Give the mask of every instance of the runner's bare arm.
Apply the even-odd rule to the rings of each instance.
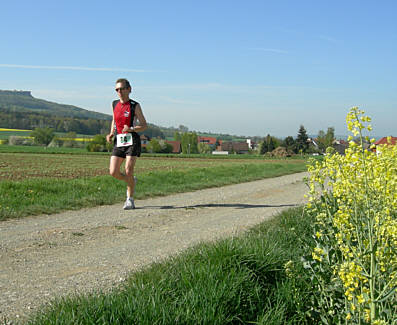
[[[123,132],[142,132],[146,130],[147,128],[147,123],[142,111],[140,104],[137,103],[135,110],[135,117],[139,122],[140,123],[132,128],[130,128],[127,126],[124,127]]]
[[[111,123],[110,133],[106,136],[106,139],[109,144],[110,142],[111,144],[111,141],[114,135],[114,116]]]

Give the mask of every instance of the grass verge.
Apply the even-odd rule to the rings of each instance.
[[[53,302],[50,307],[32,316],[27,324],[236,324],[240,323],[271,324],[306,324],[304,305],[309,296],[303,280],[289,278],[285,265],[300,265],[299,260],[303,253],[302,238],[311,237],[311,220],[304,216],[300,208],[286,211],[270,221],[263,223],[244,235],[207,244],[201,244],[161,263],[154,264],[142,271],[133,273],[123,286],[108,293],[96,293],[59,299]]]
[[[0,221],[5,219],[22,217],[31,215],[56,213],[61,211],[116,203],[125,197],[125,184],[108,176],[91,177],[74,179],[35,178],[18,181],[0,181]],[[238,183],[260,179],[274,177],[304,171],[306,168],[304,164],[268,163],[264,164],[238,164],[231,166],[219,166],[208,168],[191,168],[183,170],[164,170],[145,173],[140,174],[135,198],[140,199],[156,196],[164,195]]]

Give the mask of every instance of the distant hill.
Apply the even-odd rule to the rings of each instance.
[[[111,115],[90,111],[74,106],[55,103],[33,97],[30,91],[16,91],[0,90],[0,127],[6,128],[25,129],[30,129],[48,127],[52,128],[58,132],[74,132],[81,134],[93,135],[108,132],[110,125]]]
[[[16,91],[0,90],[0,109],[9,111],[10,112],[20,111],[53,115],[60,117],[80,118],[87,119],[111,120],[113,116],[88,110],[70,105],[60,104],[40,99],[35,98],[32,96],[30,91]]]
[[[109,132],[110,124],[112,116],[107,114],[91,111],[75,106],[56,103],[33,97],[30,91],[4,90],[0,90],[0,128],[21,129],[25,129],[32,130],[37,127],[49,127],[54,129],[58,132],[68,132],[72,131],[81,134],[93,135],[98,134],[105,134]],[[149,137],[156,137],[172,139],[176,131],[183,132],[189,131],[187,127],[181,125],[177,128],[171,127],[163,127],[152,124],[148,124],[148,129],[143,133]],[[226,141],[239,140],[241,137],[225,134],[195,132],[203,136],[210,136]]]
[[[79,134],[95,135],[96,134],[108,134],[110,127],[111,115],[91,111],[78,107],[70,105],[60,104],[33,97],[30,91],[18,91],[0,90],[0,128],[23,129],[32,130],[37,127],[49,127],[54,129],[58,132],[75,132]],[[164,135],[159,127],[149,123],[148,129],[143,133],[147,136],[164,138]]]

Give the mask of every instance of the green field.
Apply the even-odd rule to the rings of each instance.
[[[125,195],[125,184],[108,175],[108,166],[110,157],[109,153],[91,154],[75,150],[73,154],[56,154],[19,152],[15,153],[5,152],[0,153],[0,220],[39,214],[50,214],[65,210],[121,202]],[[299,172],[306,170],[306,161],[296,159],[270,160],[249,158],[241,155],[236,158],[215,158],[199,155],[196,159],[191,156],[177,159],[173,156],[149,155],[139,158],[136,165],[135,172],[139,179],[135,198],[139,199],[168,194],[249,181]]]
[[[11,136],[16,136],[29,137],[32,131],[26,130],[16,130],[8,131],[10,130],[5,131],[4,129],[0,129],[0,140],[7,139]]]

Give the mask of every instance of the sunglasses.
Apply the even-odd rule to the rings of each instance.
[[[116,92],[120,92],[122,90],[128,89],[126,87],[122,87],[120,88],[116,88],[115,90]]]

